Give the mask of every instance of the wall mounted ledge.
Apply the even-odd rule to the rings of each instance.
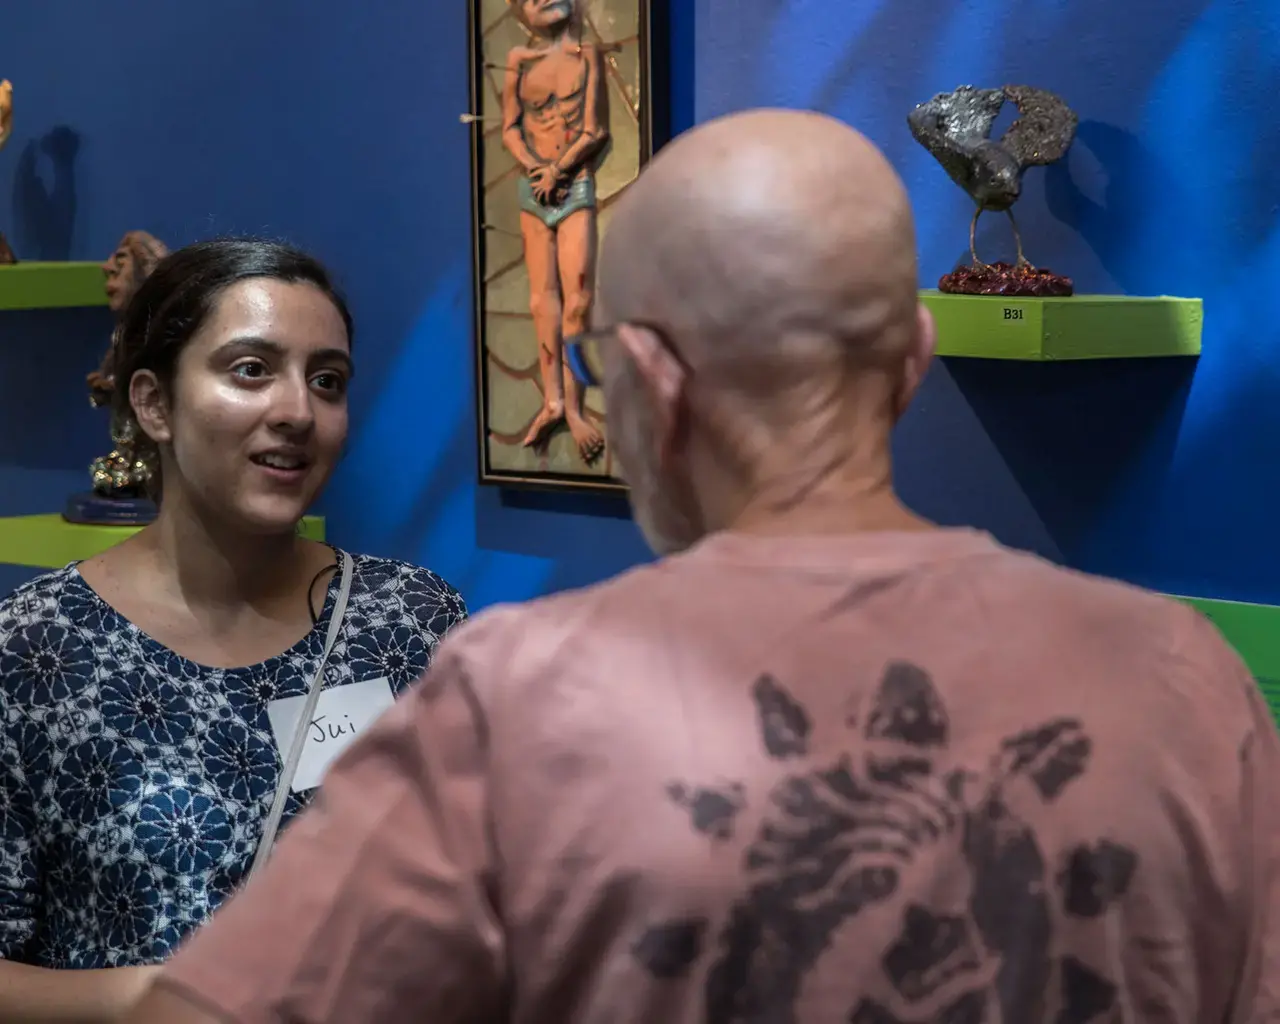
[[[108,304],[101,265],[93,262],[22,262],[11,265],[0,265],[0,310],[25,310],[104,306]]]
[[[0,564],[50,569],[62,568],[72,562],[86,559],[102,552],[137,532],[142,527],[83,525],[69,523],[58,513],[0,517]],[[325,520],[321,517],[308,517],[303,520],[302,535],[314,540],[324,541],[325,536]]]
[[[959,295],[924,289],[920,298],[933,314],[938,328],[937,354],[941,356],[1031,361],[1091,360],[1113,358],[1199,356],[1203,321],[1202,299],[1193,298],[1080,295],[1062,298],[1036,298]]]

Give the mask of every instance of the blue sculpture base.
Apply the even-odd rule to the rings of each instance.
[[[63,512],[63,518],[70,523],[85,525],[144,526],[156,519],[157,506],[147,498],[118,498],[108,497],[92,492],[74,495],[69,499]]]

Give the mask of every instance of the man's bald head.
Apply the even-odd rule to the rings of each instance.
[[[841,487],[889,489],[889,432],[922,376],[932,350],[932,323],[919,306],[914,232],[909,203],[900,179],[879,151],[855,130],[827,116],[799,111],[759,110],[707,122],[664,147],[620,200],[605,237],[599,266],[595,316],[599,327],[616,326],[619,343],[603,352],[612,446],[630,486],[638,519],[656,550],[673,551],[734,520],[743,507],[793,508],[808,495]]]
[[[823,336],[845,345],[851,355],[877,362],[898,352],[915,326],[917,283],[914,231],[908,198],[896,173],[873,144],[851,128],[825,115],[800,111],[761,110],[720,118],[688,132],[660,151],[619,203],[602,248],[598,299],[609,321],[650,320],[666,325],[691,363],[734,359],[775,346],[799,346]]]

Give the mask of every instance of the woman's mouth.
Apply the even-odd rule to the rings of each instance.
[[[274,452],[265,452],[250,456],[252,462],[275,479],[287,482],[295,482],[304,476],[311,462],[305,455]]]

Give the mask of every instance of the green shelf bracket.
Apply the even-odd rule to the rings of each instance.
[[[71,524],[58,513],[0,518],[0,564],[49,569],[61,568],[73,562],[87,559],[122,541],[139,530],[137,526],[107,526]],[[325,537],[325,520],[321,517],[307,517],[302,522],[301,535],[322,542]]]
[[[22,310],[104,306],[108,304],[102,268],[99,263],[83,262],[31,262],[0,266],[0,310]]]
[[[1250,603],[1169,595],[1194,607],[1213,622],[1225,639],[1232,645],[1249,668],[1259,685],[1276,721],[1280,725],[1280,607]]]
[[[933,290],[921,291],[921,300],[935,317],[938,334],[937,353],[942,356],[1031,361],[1091,360],[1113,358],[1193,356],[1200,355],[1203,318],[1202,300],[1193,298],[1078,295],[1065,298],[1013,298],[946,294]]]

